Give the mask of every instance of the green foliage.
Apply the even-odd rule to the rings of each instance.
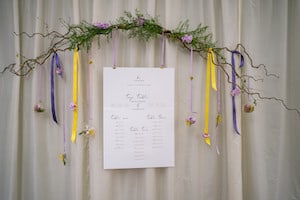
[[[183,22],[180,22],[177,28],[173,30],[171,34],[170,35],[171,38],[176,39],[184,37],[186,35],[191,35],[193,36],[193,40],[191,41],[190,46],[194,48],[193,49],[204,52],[207,52],[209,48],[213,48],[216,46],[214,42],[212,40],[212,35],[209,31],[208,33],[208,26],[202,26],[202,24],[199,24],[194,30],[190,30],[189,27],[189,21],[187,20]]]
[[[145,16],[141,14],[137,9],[134,15],[129,12],[125,12],[125,15],[117,20],[119,29],[123,29],[124,31],[128,31],[128,37],[131,38],[138,38],[138,39],[143,41],[147,41],[151,38],[157,38],[158,36],[162,34],[163,29],[159,24],[157,18],[154,18],[150,16]]]
[[[212,40],[212,34],[208,32],[208,27],[206,26],[199,25],[193,30],[189,30],[189,20],[180,23],[176,29],[171,31],[169,30],[165,30],[158,22],[157,18],[148,15],[144,15],[137,10],[136,10],[134,14],[130,12],[124,12],[124,16],[117,19],[116,23],[112,23],[106,28],[99,28],[98,26],[84,21],[77,25],[68,25],[68,31],[64,38],[69,40],[69,49],[79,48],[83,47],[89,49],[96,35],[97,36],[106,36],[109,40],[111,37],[111,33],[115,30],[121,30],[128,33],[128,38],[137,38],[142,41],[147,41],[150,39],[159,37],[163,34],[168,38],[182,42],[184,46],[190,48],[191,46],[195,50],[203,52],[207,52],[209,48],[214,48],[215,44]],[[192,35],[193,39],[190,44],[186,44],[180,39],[186,35]]]
[[[87,49],[89,49],[90,48],[94,38],[98,35],[108,35],[112,32],[113,28],[114,27],[109,27],[106,29],[101,29],[94,25],[90,24],[87,22],[83,21],[78,25],[69,25],[68,36],[67,36],[69,40],[70,44],[69,49],[73,49],[83,47]]]

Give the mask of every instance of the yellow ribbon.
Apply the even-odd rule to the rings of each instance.
[[[215,90],[217,90],[216,78],[215,71],[214,58],[214,54],[212,48],[209,48],[209,50],[207,56],[207,63],[206,82],[206,100],[205,115],[204,134],[203,134],[205,141],[206,144],[211,145],[211,143],[210,138],[208,133],[209,125],[209,112],[210,94],[210,79],[212,82],[212,88]]]
[[[74,143],[76,140],[77,125],[78,121],[78,97],[77,93],[78,89],[78,69],[79,57],[78,50],[76,49],[74,50],[73,65],[73,102],[75,106],[74,110],[73,111],[73,115],[72,132],[71,141]]]

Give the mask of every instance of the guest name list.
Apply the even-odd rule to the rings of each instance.
[[[126,67],[118,68],[104,67],[103,74],[103,131],[104,163],[104,169],[144,168],[155,167],[170,167],[174,166],[174,69],[170,68],[132,68]]]

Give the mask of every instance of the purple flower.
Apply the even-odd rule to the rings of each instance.
[[[231,93],[232,96],[236,96],[240,94],[241,94],[241,90],[238,88],[236,88],[232,90]]]
[[[76,104],[73,102],[71,102],[69,106],[72,111],[73,111],[77,109],[77,104]]]
[[[141,17],[138,17],[136,20],[136,24],[137,26],[141,26],[144,25],[145,21],[145,19]]]
[[[40,102],[34,106],[34,111],[37,112],[44,112],[45,110],[44,106],[43,106],[42,102]]]
[[[189,126],[193,125],[196,121],[194,117],[190,117],[185,120],[187,126]]]
[[[94,25],[100,29],[107,29],[110,25],[107,23],[103,23],[99,22]]]
[[[62,72],[63,72],[62,68],[57,68],[56,70],[56,74],[60,76],[62,76]]]
[[[193,36],[191,35],[187,35],[187,34],[181,38],[182,42],[189,43],[191,43],[193,39]]]

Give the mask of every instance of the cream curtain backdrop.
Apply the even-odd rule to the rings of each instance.
[[[79,99],[79,130],[87,123],[94,125],[96,129],[96,136],[90,139],[78,137],[75,145],[70,142],[72,115],[67,106],[72,99],[72,52],[59,53],[66,74],[65,79],[57,81],[57,109],[59,122],[65,120],[67,139],[67,165],[63,166],[58,156],[63,150],[63,124],[57,125],[52,120],[50,110],[50,61],[39,67],[26,77],[21,78],[8,73],[0,76],[1,113],[0,126],[0,199],[11,200],[64,200],[68,199],[77,200],[95,199],[112,200],[192,200],[196,199],[215,200],[265,200],[300,199],[300,178],[298,167],[300,163],[300,152],[298,147],[300,128],[296,113],[285,110],[279,103],[272,101],[259,101],[254,113],[248,114],[238,113],[241,137],[234,133],[231,121],[232,115],[231,110],[230,85],[223,80],[222,89],[222,111],[223,115],[222,130],[218,136],[221,154],[217,155],[214,143],[211,148],[205,145],[201,137],[204,121],[205,61],[194,55],[194,106],[198,113],[196,126],[186,128],[184,120],[189,114],[188,86],[189,88],[189,53],[176,44],[166,41],[165,66],[176,69],[175,134],[175,168],[163,168],[112,170],[103,170],[102,119],[102,66],[112,66],[113,54],[112,43],[103,39],[100,50],[95,44],[90,53],[92,61],[91,98],[92,114],[91,119],[87,116],[86,95],[87,72],[86,68],[88,61],[86,52],[81,52]],[[238,42],[242,42],[252,55],[255,64],[263,63],[269,66],[269,71],[280,75],[280,79],[273,78],[250,84],[267,96],[276,96],[282,98],[292,107],[300,108],[300,82],[299,75],[300,40],[296,37],[300,36],[300,1],[258,0],[245,1],[239,0],[189,0],[185,1],[177,0],[148,1],[132,0],[115,1],[95,0],[84,1],[76,0],[53,1],[39,0],[1,0],[0,5],[0,46],[0,59],[1,67],[21,60],[20,53],[27,57],[35,57],[47,47],[47,40],[39,37],[31,38],[13,36],[13,32],[43,32],[55,30],[65,31],[59,19],[72,23],[77,23],[83,20],[90,22],[110,22],[123,15],[123,11],[133,11],[138,8],[141,12],[158,17],[161,24],[169,29],[174,29],[180,21],[189,19],[192,28],[201,23],[209,26],[219,46],[234,48]],[[160,66],[160,39],[144,43],[126,38],[126,34],[120,33],[117,66],[148,67]],[[38,114],[33,112],[33,106],[38,101],[39,79],[39,70],[44,67],[43,82],[43,100],[47,109],[46,113]],[[215,138],[215,115],[211,114],[210,131]],[[212,100],[212,106],[211,113],[216,113],[216,101]],[[240,109],[245,100],[237,104]],[[263,76],[263,72],[258,72],[257,76]],[[212,94],[212,98],[216,100],[216,94]],[[245,71],[252,70],[246,67]]]

